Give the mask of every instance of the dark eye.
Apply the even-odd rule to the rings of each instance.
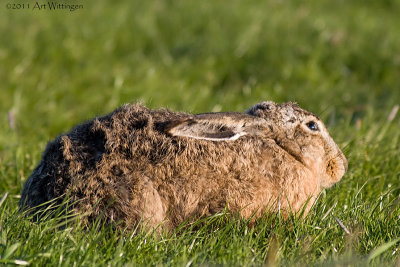
[[[315,122],[311,121],[306,124],[309,129],[313,131],[318,131],[318,129],[319,131],[318,126]]]

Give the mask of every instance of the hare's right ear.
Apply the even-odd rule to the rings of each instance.
[[[252,117],[244,114],[220,113],[210,113],[208,114],[195,115],[189,118],[168,122],[164,129],[165,132],[173,136],[179,136],[192,138],[196,139],[216,141],[231,141],[236,140],[242,136],[250,134],[257,134],[257,132],[262,133],[262,130],[265,126],[265,121],[261,119]]]
[[[264,114],[269,112],[273,112],[276,108],[276,104],[274,102],[270,101],[266,101],[257,104],[247,110],[246,113],[247,114],[260,117]]]

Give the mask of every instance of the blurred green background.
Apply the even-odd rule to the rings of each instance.
[[[339,210],[344,221],[357,218],[371,227],[363,237],[357,250],[364,254],[398,234],[398,229],[376,231],[369,215],[365,212],[385,195],[389,204],[398,196],[400,172],[399,161],[399,115],[395,112],[400,102],[400,0],[337,0],[283,1],[279,0],[215,1],[162,0],[140,1],[68,0],[69,4],[83,4],[85,8],[72,12],[65,10],[11,10],[5,7],[9,3],[35,3],[30,0],[10,1],[2,0],[0,8],[0,192],[8,192],[17,200],[23,183],[36,165],[47,142],[76,124],[95,116],[108,113],[124,103],[140,101],[152,108],[164,107],[189,112],[228,111],[243,111],[257,102],[271,100],[278,102],[295,101],[324,120],[332,135],[349,159],[349,172],[340,183],[324,195],[324,201]],[[15,211],[17,206],[14,200],[11,210]]]
[[[69,1],[84,5],[84,9],[72,12],[65,10],[59,11],[6,10],[4,0],[0,9],[0,95],[1,129],[7,129],[7,112],[12,111],[15,116],[16,127],[20,134],[33,138],[40,135],[53,136],[82,120],[98,114],[107,113],[123,103],[141,101],[152,107],[165,107],[192,112],[228,110],[243,110],[260,100],[297,101],[302,106],[326,117],[362,116],[369,108],[378,110],[398,103],[400,98],[400,34],[399,1],[309,1],[305,4],[298,1],[259,0],[241,1],[114,1]]]

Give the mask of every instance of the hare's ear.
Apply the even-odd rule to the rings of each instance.
[[[256,124],[261,124],[261,120],[255,120],[248,115],[227,113],[211,113],[205,114],[195,115],[189,118],[169,122],[164,129],[164,131],[173,136],[180,136],[198,139],[216,141],[233,141],[244,135],[253,134],[256,129],[261,132],[261,127],[257,127]]]
[[[255,116],[259,116],[259,117],[266,113],[270,113],[276,110],[276,105],[274,102],[270,101],[265,101],[267,102],[262,102],[255,105],[247,110],[246,113],[247,114]]]
[[[198,139],[217,141],[232,141],[237,139],[242,136],[248,134],[241,129],[243,128],[227,127],[225,125],[209,123],[208,121],[205,121],[193,119],[187,119],[183,120],[170,122],[165,129],[166,132],[173,136],[180,136]]]

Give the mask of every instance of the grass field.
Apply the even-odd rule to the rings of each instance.
[[[106,265],[119,266],[154,265],[188,266],[193,265],[300,265],[305,266],[400,265],[400,112],[396,113],[400,100],[400,1],[312,0],[307,2],[270,0],[228,1],[134,1],[72,0],[66,2],[83,4],[85,8],[72,12],[65,10],[10,10],[2,0],[0,10],[0,264],[74,266]],[[239,218],[228,218],[222,213],[206,219],[196,229],[186,226],[175,233],[158,238],[151,234],[114,231],[101,225],[84,230],[78,223],[59,229],[60,220],[54,219],[38,224],[33,223],[18,212],[18,198],[23,184],[37,163],[47,142],[76,124],[97,115],[108,113],[123,103],[141,101],[151,108],[163,107],[190,112],[223,111],[228,110],[241,111],[262,100],[296,101],[303,107],[317,114],[324,120],[336,142],[342,147],[349,161],[349,170],[340,183],[323,192],[307,217],[303,220],[293,218],[284,222],[279,216],[264,218],[253,229]],[[30,0],[9,0],[16,3],[35,3]]]

